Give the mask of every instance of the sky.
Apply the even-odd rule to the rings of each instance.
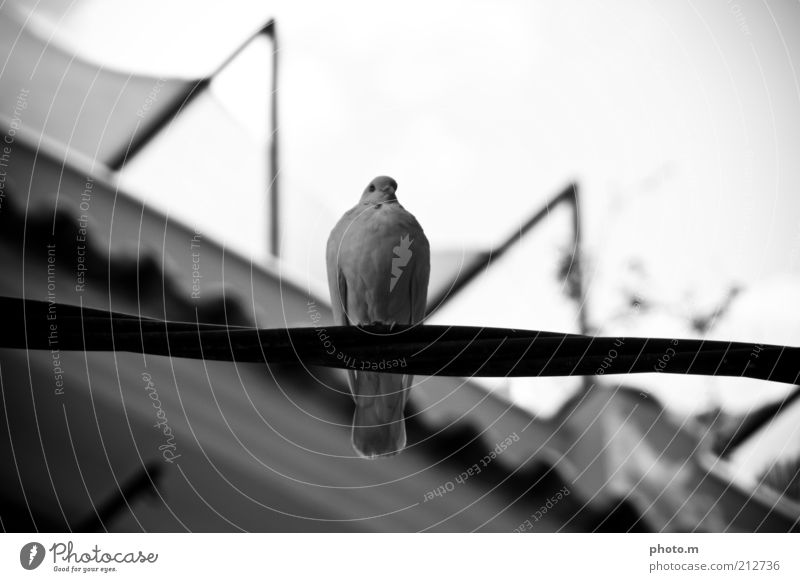
[[[800,279],[800,64],[800,3],[788,0],[755,4],[735,2],[544,2],[412,1],[388,8],[367,2],[123,1],[84,1],[38,3],[33,22],[73,49],[115,67],[154,74],[192,76],[204,74],[268,18],[276,18],[280,45],[279,101],[282,271],[325,297],[324,245],[331,228],[375,175],[389,174],[399,182],[398,198],[422,223],[434,251],[477,251],[500,241],[571,180],[579,183],[589,319],[596,331],[608,335],[690,336],[688,317],[714,310],[734,284],[745,290],[710,337],[800,345],[800,318],[794,314]],[[151,204],[203,229],[256,262],[268,261],[263,170],[267,56],[263,49],[224,84],[152,151],[122,171],[121,181]],[[555,255],[569,240],[565,220],[555,218],[545,234],[524,242],[507,261],[431,322],[576,331],[576,314],[558,293],[563,283],[553,276]],[[739,411],[781,394],[786,388],[753,382],[654,377],[641,379],[674,408],[686,412],[721,402]],[[534,410],[553,411],[575,387],[573,382],[538,380],[504,388]],[[646,313],[625,313],[626,296],[640,294],[657,307]],[[231,148],[208,149],[206,118]],[[37,4],[35,0],[20,1],[23,13]],[[205,155],[202,173],[191,165]]]

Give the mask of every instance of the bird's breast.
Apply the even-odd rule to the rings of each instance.
[[[358,214],[349,230],[354,234],[362,236],[367,236],[373,239],[392,238],[407,233],[415,233],[421,230],[412,216],[397,204],[388,204],[384,203],[366,208]]]

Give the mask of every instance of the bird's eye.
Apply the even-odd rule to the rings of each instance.
[[[369,192],[374,192],[376,188],[375,187],[372,183],[369,187]]]

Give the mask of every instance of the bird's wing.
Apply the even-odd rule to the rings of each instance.
[[[430,252],[429,243],[420,225],[417,223],[415,228],[414,245],[416,247],[410,277],[409,287],[410,301],[410,321],[405,323],[414,324],[421,323],[425,317],[427,305],[427,295],[430,272]],[[401,384],[406,393],[413,385],[414,375],[405,374],[401,378]]]
[[[345,222],[347,214],[336,224],[329,237],[326,250],[326,263],[332,311],[335,324],[341,326],[351,325],[347,310],[348,292],[347,281],[339,266],[339,255],[341,251],[342,238],[350,221]],[[347,369],[348,382],[352,390],[357,380],[357,371]]]
[[[326,267],[334,321],[338,325],[349,325],[349,320],[347,314],[347,284],[339,266],[339,257],[343,236],[346,231],[345,216],[335,226],[328,239],[326,251]]]
[[[424,319],[427,305],[427,294],[429,282],[430,270],[430,252],[428,240],[419,226],[415,239],[416,253],[415,251],[410,283],[410,302],[411,324],[420,323]]]

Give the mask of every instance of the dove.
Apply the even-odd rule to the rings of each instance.
[[[388,176],[378,176],[367,185],[358,204],[344,214],[332,230],[326,248],[327,275],[335,324],[343,326],[361,326],[378,324],[392,328],[398,324],[421,324],[425,314],[430,268],[430,244],[416,218],[403,207],[396,198],[397,182]],[[404,410],[414,375],[370,371],[380,362],[361,362],[347,371],[348,382],[355,404],[352,431],[352,445],[359,456],[373,458],[398,454],[406,445]]]

